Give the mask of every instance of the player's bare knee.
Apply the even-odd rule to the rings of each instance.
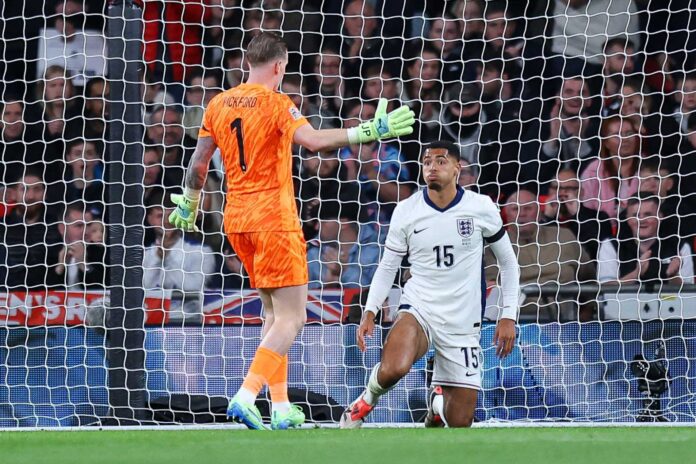
[[[462,428],[471,427],[474,419],[475,409],[468,407],[462,407],[460,402],[458,406],[454,401],[445,399],[445,416],[448,426],[454,428]]]
[[[454,413],[451,417],[446,414],[445,416],[447,423],[450,428],[466,428],[471,427],[473,422],[474,418],[473,414],[461,413]]]

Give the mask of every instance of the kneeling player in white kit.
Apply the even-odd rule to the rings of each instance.
[[[360,427],[381,396],[389,391],[432,346],[435,352],[432,384],[441,387],[444,401],[436,402],[429,415],[439,415],[444,425],[452,427],[468,427],[472,424],[481,378],[483,357],[479,346],[482,310],[485,299],[485,284],[482,261],[485,241],[491,246],[501,271],[503,307],[494,336],[498,356],[505,357],[511,352],[515,342],[515,325],[518,313],[519,269],[515,254],[503,226],[498,207],[486,196],[463,190],[457,183],[460,167],[459,149],[449,142],[435,142],[426,149],[421,160],[427,187],[398,204],[393,214],[383,256],[371,284],[366,305],[357,335],[358,347],[365,352],[365,337],[372,334],[375,324],[374,320],[387,296],[404,256],[409,255],[411,278],[404,286],[396,321],[390,331],[383,349],[381,361],[372,370],[366,389],[341,416],[341,428]]]

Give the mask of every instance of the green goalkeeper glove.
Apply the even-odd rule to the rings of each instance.
[[[187,188],[183,195],[177,194],[170,195],[171,200],[176,206],[176,208],[169,217],[169,221],[175,228],[179,228],[189,232],[193,231],[200,232],[195,223],[197,215],[200,196],[200,191],[192,191]]]
[[[356,127],[348,130],[349,144],[364,143],[407,135],[413,132],[413,125],[415,121],[415,114],[411,109],[406,106],[402,106],[388,114],[386,110],[388,103],[387,99],[380,99],[376,110],[374,119],[363,123]]]

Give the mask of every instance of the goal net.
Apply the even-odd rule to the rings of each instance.
[[[224,231],[225,169],[219,154],[213,156],[202,199],[198,234],[181,234],[169,224],[170,194],[180,193],[207,103],[219,93],[243,82],[247,74],[242,51],[260,30],[282,33],[291,51],[282,89],[315,128],[352,127],[374,115],[378,98],[410,106],[418,116],[415,132],[407,138],[316,153],[294,147],[293,176],[309,266],[308,322],[289,353],[290,400],[307,407],[309,421],[332,424],[363,389],[399,308],[400,289],[411,275],[405,260],[365,353],[358,351],[355,333],[396,204],[424,187],[418,159],[426,144],[440,140],[455,142],[463,157],[459,186],[491,197],[497,203],[520,263],[522,290],[518,343],[509,358],[497,359],[492,339],[499,310],[498,270],[488,249],[481,268],[471,270],[487,289],[480,305],[483,375],[475,419],[481,422],[693,422],[696,418],[696,292],[693,257],[696,228],[696,11],[689,1],[557,0],[546,2],[246,0],[128,1],[57,0],[3,3],[0,75],[0,215],[0,427],[27,427],[223,422],[227,399],[238,390],[260,340],[263,307]],[[419,423],[426,413],[430,351],[380,403],[369,419],[374,424]]]

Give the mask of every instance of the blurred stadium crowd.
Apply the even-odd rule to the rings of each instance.
[[[219,156],[214,157],[203,200],[202,234],[185,235],[168,226],[169,194],[180,190],[206,104],[219,93],[244,81],[243,48],[261,30],[278,31],[290,46],[288,74],[281,88],[315,127],[349,127],[373,116],[379,96],[414,108],[419,122],[413,135],[405,141],[346,147],[336,153],[296,152],[295,174],[298,208],[308,243],[311,289],[369,287],[395,204],[420,188],[419,156],[423,144],[443,139],[459,144],[463,158],[460,185],[491,196],[499,204],[521,262],[522,283],[615,282],[682,285],[694,283],[693,251],[696,219],[696,2],[685,0],[658,4],[644,0],[430,1],[209,0],[145,1],[143,47],[143,202],[146,207],[144,288],[171,288],[194,294],[205,288],[241,289],[248,286],[241,264],[225,240],[221,219],[225,189]],[[109,84],[105,77],[105,1],[66,0],[41,2],[6,2],[2,19],[3,44],[0,157],[0,287],[6,290],[57,288],[103,288],[108,269],[103,218],[108,202],[104,157],[110,121],[121,116],[110,113]],[[597,305],[576,296],[565,305],[537,297],[523,308],[523,320],[587,320],[596,317]],[[486,267],[487,281],[496,280],[496,268]],[[409,278],[406,264],[401,280]]]

